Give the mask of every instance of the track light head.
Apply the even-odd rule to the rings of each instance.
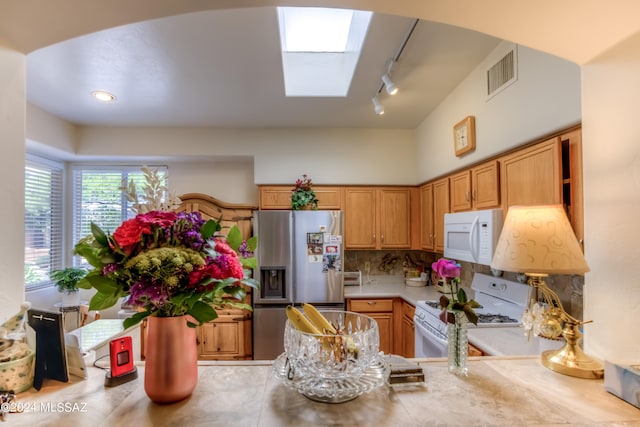
[[[383,115],[384,113],[384,107],[379,101],[377,98],[377,96],[372,97],[372,101],[374,106],[374,110],[377,115]]]
[[[391,81],[389,74],[384,74],[382,77],[382,82],[383,80],[387,93],[390,95],[394,95],[398,92],[398,88],[396,84]]]

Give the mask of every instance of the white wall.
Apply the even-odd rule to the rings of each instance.
[[[585,319],[593,319],[595,323],[586,325],[585,349],[606,359],[637,363],[640,358],[640,282],[638,268],[640,261],[640,233],[637,228],[640,209],[640,122],[638,118],[638,101],[640,97],[640,33],[583,67],[583,145],[585,204],[585,255],[592,271],[585,276]]]
[[[6,47],[7,43],[0,39],[0,156],[2,163],[0,174],[2,207],[0,217],[0,235],[3,243],[0,247],[0,323],[17,312],[24,299],[24,175],[25,154],[24,149],[26,115],[25,86],[25,58],[23,54]]]
[[[580,92],[580,68],[574,63],[518,45],[518,80],[487,101],[485,94],[485,70],[505,55],[512,44],[503,41],[417,128],[418,175],[420,183],[479,161],[505,150],[536,139],[554,131],[559,130],[580,122],[581,117]],[[454,153],[453,140],[453,125],[468,115],[475,115],[476,131],[476,150],[457,158]]]

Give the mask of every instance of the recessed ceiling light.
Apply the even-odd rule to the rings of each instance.
[[[115,100],[116,98],[114,95],[108,92],[104,91],[96,91],[92,92],[92,94],[95,98],[101,101],[106,102],[111,102]]]

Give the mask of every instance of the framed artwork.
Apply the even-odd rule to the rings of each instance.
[[[455,123],[453,130],[455,155],[460,156],[475,149],[476,144],[475,137],[475,120],[474,116],[468,116],[456,124]]]

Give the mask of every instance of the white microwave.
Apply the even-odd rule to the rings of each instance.
[[[459,261],[465,261],[485,265],[490,265],[495,247],[503,225],[503,213],[501,209],[471,211],[445,214],[444,221],[444,257]]]

